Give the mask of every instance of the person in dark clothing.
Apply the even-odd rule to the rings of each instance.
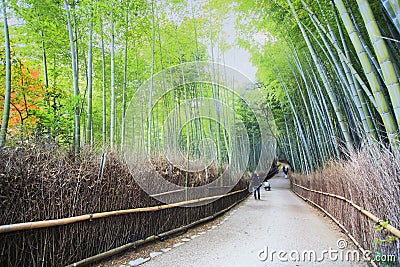
[[[285,176],[285,178],[288,178],[288,175],[289,167],[287,167],[283,166],[283,172]]]
[[[258,195],[258,200],[260,200],[260,193],[261,181],[260,177],[257,172],[254,172],[253,176],[252,177],[252,182],[254,194],[254,197],[256,200]]]

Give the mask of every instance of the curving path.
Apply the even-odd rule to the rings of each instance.
[[[289,189],[289,180],[283,178],[282,174],[277,174],[271,181],[272,191],[262,191],[261,200],[255,200],[251,195],[240,207],[235,209],[223,223],[203,234],[167,252],[153,258],[141,266],[265,266],[368,266],[364,263],[355,261],[351,262],[340,260],[341,254],[346,259],[345,251],[354,250],[354,246],[348,245],[344,252],[338,248],[337,241],[345,237],[330,220],[322,216],[307,204],[292,193]],[[259,252],[268,248],[268,258],[263,262],[259,257],[266,259],[266,253]],[[286,256],[283,251],[279,260],[278,254],[279,250],[287,251]],[[327,252],[323,254],[323,250],[331,249],[331,257]],[[315,250],[317,260],[310,250]],[[300,260],[294,260],[300,253]],[[325,259],[319,262],[323,255]],[[333,261],[338,256],[339,260]]]

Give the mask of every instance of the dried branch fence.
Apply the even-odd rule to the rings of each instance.
[[[133,175],[150,176],[149,172],[140,168],[130,172],[125,163],[114,153],[109,153],[101,175],[99,175],[99,163],[102,157],[100,153],[91,150],[83,151],[79,159],[71,157],[57,151],[33,147],[25,148],[0,149],[0,266],[65,266],[126,245],[133,244],[138,241],[161,236],[174,230],[191,225],[230,207],[248,196],[247,182],[242,180],[227,194],[216,192],[216,196],[200,199],[190,200],[190,202],[203,201],[207,204],[193,207],[183,207],[186,203],[164,204],[151,197],[134,182]],[[170,182],[180,185],[185,184],[186,174],[173,171],[173,175],[166,177]],[[209,183],[204,173],[197,173],[190,186]],[[209,167],[208,174],[213,180],[218,173],[218,168]],[[164,169],[168,166],[158,166]],[[210,203],[211,198],[216,200]]]
[[[324,168],[307,175],[295,173],[291,174],[291,185],[292,191],[302,198],[323,211],[337,223],[355,242],[360,248],[384,255],[395,256],[396,262],[389,262],[394,266],[400,266],[400,171],[399,151],[388,149],[376,143],[372,143],[363,149],[350,155],[348,159],[329,162]]]

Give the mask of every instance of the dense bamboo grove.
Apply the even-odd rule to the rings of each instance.
[[[127,128],[134,126],[127,120],[129,103],[138,88],[149,78],[173,65],[209,59],[219,61],[223,59],[225,43],[222,26],[226,18],[235,14],[241,34],[240,44],[251,52],[253,62],[259,69],[257,76],[267,103],[273,111],[278,130],[279,153],[289,158],[295,170],[309,172],[333,157],[339,157],[359,147],[364,137],[370,136],[389,145],[395,145],[398,140],[400,94],[399,75],[398,8],[394,0],[380,1],[294,1],[277,0],[273,1],[231,1],[188,3],[184,1],[168,2],[149,2],[143,1],[106,3],[89,1],[54,3],[19,2],[7,1],[3,3],[5,54],[4,84],[5,88],[1,144],[5,143],[9,117],[18,117],[8,131],[12,142],[33,134],[40,135],[72,148],[77,154],[82,145],[100,144],[123,150]],[[181,105],[186,99],[206,96],[229,103],[234,113],[242,115],[236,108],[239,102],[221,89],[214,86],[210,94],[200,87],[194,91],[188,86],[184,86],[179,94],[164,97],[162,104],[149,99],[153,114],[142,134],[149,150],[160,149],[161,122],[171,108]],[[184,130],[195,135],[182,140],[181,147],[195,156],[196,142],[206,136],[203,129],[208,122],[193,122]],[[223,155],[227,150],[227,134],[219,125],[212,139],[216,140],[217,158],[223,165]],[[253,153],[261,137],[255,132],[250,132],[250,146]],[[25,76],[35,76],[30,69],[40,70],[34,79],[15,74],[18,68],[29,69]],[[236,126],[232,115],[217,114],[218,119]],[[163,71],[162,83],[178,77]],[[22,22],[12,24],[10,39],[8,17]],[[30,38],[23,38],[25,31],[33,32]],[[12,83],[21,85],[11,90]],[[211,45],[211,53],[206,52]]]
[[[165,191],[185,188],[172,200],[158,198],[160,202],[177,201],[204,196],[194,188],[201,184],[209,184],[207,195],[213,195],[211,188],[232,188],[245,172],[256,170],[266,175],[275,157],[286,158],[295,172],[314,175],[300,178],[324,189],[324,181],[314,171],[324,169],[331,160],[348,160],[351,164],[370,149],[376,152],[362,169],[354,165],[343,172],[355,172],[345,180],[351,191],[337,191],[347,195],[365,181],[359,178],[360,171],[379,185],[393,187],[400,182],[397,173],[381,179],[385,172],[377,159],[390,155],[392,161],[398,161],[400,114],[400,8],[397,0],[282,0],[162,1],[146,0],[124,1],[118,0],[104,1],[2,0],[2,39],[0,73],[2,91],[0,147],[20,147],[42,142],[50,150],[65,151],[80,165],[88,149],[111,150],[123,156],[142,189],[160,195]],[[252,64],[258,68],[255,84],[247,81],[242,74],[223,64],[230,45],[238,45],[250,52]],[[384,191],[385,197],[371,197],[371,210],[377,210],[390,197],[398,208],[399,200],[395,191]],[[229,44],[224,24],[234,20],[238,36],[235,44]],[[87,208],[75,192],[68,201],[80,203],[82,211]],[[107,184],[113,202],[113,179]],[[388,210],[382,216],[396,216],[395,210]],[[158,178],[172,183],[162,187]],[[359,239],[366,233],[355,232]],[[370,239],[365,245],[372,247]],[[343,213],[337,213],[344,221]]]
[[[399,178],[397,163],[399,159],[399,130],[398,109],[400,97],[399,77],[400,35],[398,24],[400,10],[397,1],[364,1],[336,0],[332,1],[276,0],[272,1],[258,1],[260,9],[248,11],[250,3],[242,1],[238,8],[243,12],[243,17],[252,16],[256,22],[242,25],[243,35],[243,45],[252,51],[253,61],[258,67],[258,77],[270,101],[277,126],[279,155],[284,155],[298,174],[293,174],[292,181],[309,188],[343,196],[398,228],[398,210],[400,203],[398,188]],[[379,253],[390,253],[398,256],[398,242],[391,234],[381,230],[370,220],[352,207],[334,199],[294,187],[294,191],[316,203],[335,217],[363,248]],[[250,31],[264,35],[264,40],[254,40],[245,34]]]
[[[265,37],[262,43],[243,33],[243,44],[252,51],[253,61],[259,68],[258,77],[265,89],[277,103],[277,107],[273,109],[278,131],[280,153],[287,156],[295,170],[307,173],[324,164],[330,158],[339,158],[360,147],[367,136],[391,146],[397,146],[399,125],[398,112],[400,95],[399,76],[399,61],[400,49],[398,23],[399,8],[395,1],[334,1],[277,0],[273,1],[258,1],[258,9],[247,10],[251,4],[247,2],[241,2],[238,8],[244,17],[252,15],[254,23],[242,25],[243,31],[257,32]]]
[[[4,29],[10,27],[10,34],[5,34],[5,43],[12,48],[4,52],[7,65],[5,81],[8,96],[4,98],[4,114],[2,133],[1,145],[2,160],[0,165],[2,220],[2,225],[43,220],[59,219],[79,215],[193,200],[183,208],[174,207],[168,211],[155,211],[74,223],[64,226],[2,234],[0,245],[3,252],[0,261],[3,265],[65,265],[151,235],[158,234],[215,214],[247,196],[248,183],[245,172],[257,170],[262,176],[266,176],[271,166],[276,145],[274,120],[266,101],[255,84],[239,72],[222,64],[205,63],[206,60],[221,62],[224,45],[221,22],[227,15],[220,11],[229,6],[228,1],[219,7],[212,1],[200,4],[180,2],[138,1],[49,1],[41,2],[29,1],[3,1]],[[242,191],[220,199],[214,198],[237,189]],[[110,151],[117,154],[106,159],[100,155]],[[209,196],[206,201],[194,201]],[[206,51],[211,46],[211,55]]]
[[[220,69],[216,65],[209,69],[199,66],[195,69],[170,69],[174,65],[208,60],[217,62],[223,60],[225,43],[222,26],[228,15],[225,11],[234,5],[228,1],[217,5],[212,1],[199,3],[180,1],[171,3],[167,1],[141,1],[128,2],[121,1],[66,1],[62,2],[4,1],[4,30],[8,27],[7,16],[13,18],[11,39],[5,38],[6,45],[15,42],[12,55],[19,63],[7,68],[7,93],[4,100],[4,122],[13,121],[6,135],[8,124],[3,122],[1,146],[6,145],[6,136],[10,145],[19,141],[40,137],[59,144],[61,148],[72,150],[77,156],[82,147],[89,146],[109,147],[122,153],[147,155],[156,158],[163,154],[173,158],[180,154],[189,161],[193,159],[204,167],[213,160],[221,166],[233,160],[236,176],[245,171],[257,169],[264,173],[268,172],[274,156],[275,147],[273,118],[266,105],[267,101],[253,93],[246,95],[245,89],[253,88],[250,80],[235,81],[228,68]],[[26,77],[16,75],[18,68],[27,70]],[[9,90],[9,82],[22,85],[15,87],[13,92]],[[164,141],[170,137],[177,137],[173,144]],[[13,96],[11,110],[9,106],[10,91]],[[31,38],[23,38],[27,32],[32,33]],[[149,92],[149,98],[140,94]],[[13,81],[8,81],[12,71]],[[140,107],[131,107],[140,102]],[[8,56],[6,63],[12,64]],[[211,47],[211,54],[206,50]]]

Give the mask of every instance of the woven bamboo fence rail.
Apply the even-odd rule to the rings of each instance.
[[[120,210],[88,214],[66,218],[57,219],[31,222],[19,223],[15,224],[3,225],[0,226],[0,233],[6,233],[24,230],[29,230],[41,228],[45,228],[65,225],[78,222],[114,216],[143,212],[162,210],[200,202],[216,199],[247,191],[247,189],[242,189],[222,195],[213,196],[197,199],[162,205],[156,206],[139,208]]]
[[[309,202],[313,205],[319,209],[335,222],[345,233],[365,256],[365,250],[361,245],[345,227],[342,223],[331,214],[322,207],[313,201],[309,199],[304,197],[297,193],[298,192],[293,191],[296,195],[304,200]],[[369,263],[374,267],[378,267],[372,259]]]
[[[74,263],[67,266],[68,267],[83,266],[103,260],[125,251],[131,248],[134,248],[147,243],[156,241],[156,240],[182,232],[199,224],[204,223],[213,219],[228,211],[241,202],[244,198],[240,199],[230,206],[212,215],[189,224],[157,235],[150,236],[144,239],[138,240],[113,249],[93,256]],[[235,191],[238,192],[242,192],[245,190]]]
[[[360,212],[376,223],[380,225],[388,231],[397,237],[400,238],[400,230],[389,224],[383,223],[384,221],[379,218],[368,211],[364,209],[350,200],[346,199],[345,197],[329,193],[316,190],[305,187],[300,185],[293,182],[292,184],[295,186],[305,190],[308,191],[316,193],[338,199],[348,203]]]

